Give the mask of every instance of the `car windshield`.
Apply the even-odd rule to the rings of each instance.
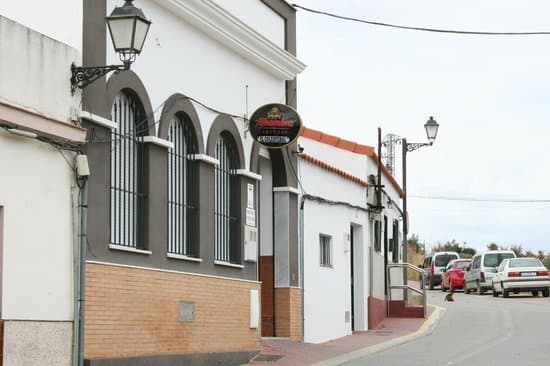
[[[456,268],[461,269],[466,269],[470,263],[469,261],[462,261],[460,262],[456,262]]]
[[[487,253],[484,258],[483,265],[486,267],[497,267],[502,261],[503,260],[509,258],[514,258],[514,254],[512,253]]]
[[[454,259],[457,259],[457,256],[452,254],[443,254],[441,255],[437,255],[435,258],[435,266],[446,266],[449,262],[450,261]]]
[[[541,267],[543,266],[539,259],[535,258],[517,258],[512,260],[511,259],[509,267],[513,268],[520,267]]]

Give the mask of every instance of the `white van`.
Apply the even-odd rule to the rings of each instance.
[[[458,253],[454,252],[435,252],[425,257],[423,264],[419,267],[423,268],[426,275],[426,281],[430,290],[434,290],[434,286],[441,285],[441,275],[449,262],[454,259],[459,259]]]
[[[487,290],[492,288],[492,278],[497,268],[504,259],[511,258],[515,258],[516,256],[514,252],[509,250],[491,250],[476,255],[472,258],[472,262],[464,275],[464,293],[468,294],[471,290],[475,290],[478,295],[482,295]]]

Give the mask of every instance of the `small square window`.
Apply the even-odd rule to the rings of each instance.
[[[332,267],[332,239],[331,237],[326,235],[320,234],[319,238],[320,248],[320,264],[321,266]]]

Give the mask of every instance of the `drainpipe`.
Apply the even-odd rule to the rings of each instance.
[[[302,195],[300,204],[299,227],[300,232],[299,234],[300,256],[300,274],[301,272],[300,280],[300,284],[302,293],[301,310],[302,342],[305,338],[305,307],[304,303],[305,301],[304,278],[305,273],[304,272],[304,219],[304,208],[305,200]]]
[[[73,194],[73,213],[76,220],[74,220],[73,229],[77,236],[74,241],[74,296],[73,301],[74,305],[73,326],[73,351],[72,366],[83,366],[84,315],[85,258],[87,235],[87,175],[80,175],[77,168],[77,175],[76,179],[79,190],[77,195]]]
[[[85,259],[87,239],[87,207],[88,203],[87,186],[87,177],[83,177],[83,184],[80,192],[81,194],[81,199],[79,207],[80,209],[80,217],[81,221],[80,226],[80,246],[79,277],[78,309],[79,330],[78,341],[78,366],[83,366],[84,338],[84,309],[85,287]]]

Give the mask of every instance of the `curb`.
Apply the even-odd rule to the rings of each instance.
[[[312,366],[337,366],[347,362],[389,349],[389,348],[406,343],[423,336],[431,334],[445,313],[446,309],[442,307],[431,305],[434,307],[434,311],[418,330],[412,333],[399,337],[371,346],[325,360],[313,364]]]

